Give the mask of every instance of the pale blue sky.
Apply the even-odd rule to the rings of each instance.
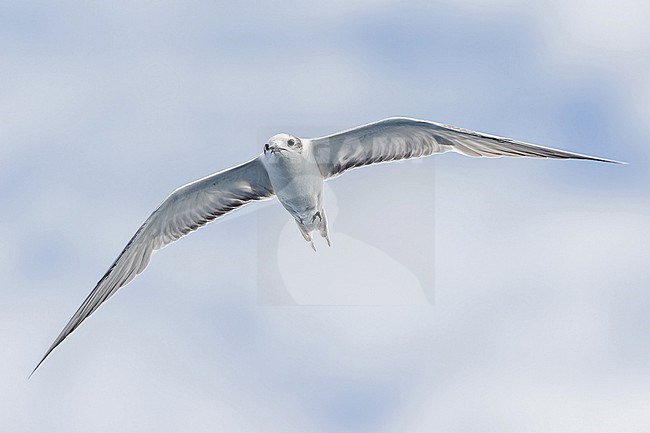
[[[650,9],[640,2],[541,1],[529,2],[464,0],[459,2],[349,2],[287,3],[7,1],[0,5],[0,229],[1,333],[5,355],[0,358],[0,425],[9,432],[137,432],[183,431],[274,432],[591,432],[636,432],[650,429],[650,360],[649,225]],[[158,253],[145,273],[116,295],[60,346],[28,382],[27,374],[145,217],[177,186],[253,157],[270,134],[282,131],[312,137],[393,115],[424,118],[555,147],[628,161],[628,167],[573,161],[479,160],[452,155],[355,171],[327,184],[326,207],[332,219],[333,247],[313,254],[277,202],[250,206]]]

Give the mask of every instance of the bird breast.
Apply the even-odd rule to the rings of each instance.
[[[306,214],[311,215],[320,208],[323,185],[323,178],[314,158],[307,154],[288,154],[284,153],[281,155],[277,154],[269,157],[265,164],[275,193],[282,205],[296,218],[301,218]]]

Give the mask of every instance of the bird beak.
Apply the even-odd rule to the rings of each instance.
[[[272,154],[277,153],[275,152],[281,153],[282,151],[286,151],[287,149],[280,147],[276,145],[272,145],[268,147],[268,151]],[[265,146],[265,155],[267,150],[267,149]]]

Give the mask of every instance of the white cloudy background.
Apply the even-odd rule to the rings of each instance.
[[[514,1],[273,3],[177,1],[5,1],[0,4],[0,369],[0,430],[10,432],[434,432],[640,432],[650,430],[650,149],[650,10],[646,2]],[[277,203],[252,205],[158,253],[145,273],[116,295],[58,348],[30,380],[26,378],[49,344],[144,219],[176,186],[257,155],[267,135],[280,130],[311,137],[393,115],[418,117],[630,162],[627,166],[570,161],[480,160],[451,155],[354,171],[330,183],[327,192],[334,246],[312,253]]]

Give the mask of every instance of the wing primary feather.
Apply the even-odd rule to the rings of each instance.
[[[112,296],[116,291],[130,282],[145,269],[150,260],[152,252],[161,248],[223,215],[251,202],[271,198],[274,194],[268,175],[259,157],[246,163],[214,174],[186,185],[176,190],[158,207],[138,230],[71,318],[29,376],[30,378],[52,351],[104,302]]]
[[[390,118],[327,136],[311,139],[315,157],[321,173],[325,179],[335,177],[350,169],[383,162],[422,157],[451,151],[474,157],[527,157],[588,160],[618,164],[623,162],[545,147],[438,123],[408,118]]]

